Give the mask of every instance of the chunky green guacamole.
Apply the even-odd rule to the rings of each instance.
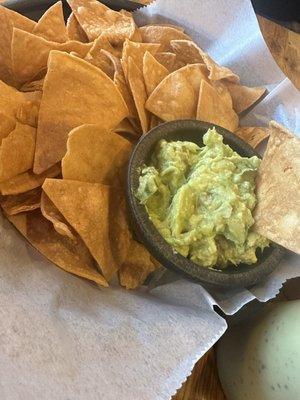
[[[246,158],[239,155],[227,145],[223,144],[223,138],[215,129],[211,129],[203,137],[204,146],[200,147],[194,143],[184,141],[168,142],[162,139],[158,144],[152,156],[150,165],[143,168],[140,175],[138,188],[136,196],[142,204],[146,207],[149,217],[165,240],[178,252],[201,266],[208,267],[224,268],[229,264],[237,265],[243,263],[251,264],[257,262],[256,249],[268,246],[268,240],[250,230],[254,222],[252,214],[256,201],[255,190],[255,175],[261,161],[256,157]]]

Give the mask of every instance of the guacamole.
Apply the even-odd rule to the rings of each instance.
[[[200,147],[194,143],[185,141],[178,141],[168,142],[164,140],[159,141],[152,156],[150,164],[142,169],[139,179],[139,185],[136,195],[140,202],[144,204],[151,220],[160,233],[175,251],[190,259],[201,266],[222,269],[230,264],[237,265],[241,263],[251,264],[256,262],[256,248],[262,249],[268,245],[267,239],[251,231],[254,221],[252,214],[256,202],[255,189],[255,176],[261,160],[255,156],[250,158],[242,157],[223,143],[223,137],[214,129],[210,129],[203,137],[204,146]]]

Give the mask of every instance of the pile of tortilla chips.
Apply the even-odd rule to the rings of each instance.
[[[158,264],[143,246],[134,240],[129,226],[124,193],[126,166],[133,146],[140,136],[163,121],[185,118],[195,118],[217,124],[230,130],[255,147],[268,135],[264,128],[239,128],[239,114],[245,111],[263,96],[265,88],[249,88],[241,85],[238,76],[228,68],[219,66],[178,27],[171,25],[156,25],[137,27],[131,14],[125,11],[115,12],[97,1],[79,0],[68,0],[72,13],[65,24],[61,2],[57,2],[36,22],[0,6],[0,205],[9,219],[30,242],[50,260],[65,270],[105,286],[117,276],[122,287],[133,288],[143,284],[149,274],[157,268]]]

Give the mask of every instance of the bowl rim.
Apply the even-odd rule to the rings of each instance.
[[[285,251],[281,246],[271,242],[269,248],[269,253],[265,259],[260,262],[258,254],[258,262],[253,265],[246,271],[231,271],[230,273],[225,270],[220,270],[202,267],[178,253],[175,253],[171,245],[169,245],[161,235],[150,219],[144,205],[140,204],[134,193],[134,181],[138,174],[138,162],[140,154],[154,145],[157,141],[161,139],[161,132],[164,131],[164,137],[178,129],[178,124],[180,124],[182,129],[199,129],[201,135],[210,128],[215,127],[219,133],[223,136],[225,142],[229,140],[234,141],[236,147],[239,147],[240,151],[248,154],[248,158],[254,155],[261,157],[252,147],[224,128],[213,124],[201,121],[188,119],[166,122],[152,129],[146,134],[142,136],[133,149],[129,162],[127,173],[126,196],[128,206],[131,216],[132,227],[150,253],[165,267],[185,277],[195,281],[215,286],[236,288],[239,287],[248,287],[252,286],[260,281],[274,270],[283,256]]]

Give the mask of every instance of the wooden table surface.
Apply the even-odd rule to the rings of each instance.
[[[260,27],[266,42],[277,63],[289,79],[293,82],[296,87],[300,90],[300,35],[262,17],[258,17]],[[197,363],[191,375],[173,398],[172,400],[226,400],[221,388],[217,373],[214,348],[203,357]]]

